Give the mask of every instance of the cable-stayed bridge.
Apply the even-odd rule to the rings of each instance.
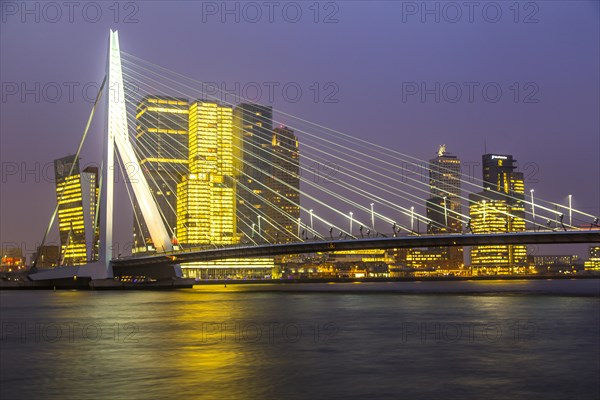
[[[272,244],[262,244],[250,246],[230,246],[219,249],[190,249],[186,251],[176,251],[164,254],[129,258],[113,260],[113,265],[123,267],[154,265],[168,265],[187,262],[221,260],[229,258],[260,257],[291,254],[355,250],[450,246],[470,246],[532,244],[589,243],[598,240],[598,232],[592,231],[568,231],[566,232],[516,232],[497,234],[475,234],[471,235],[457,234],[435,235],[424,235],[403,237],[367,238],[348,240],[307,241],[298,243]]]
[[[96,109],[103,95],[107,108],[107,122],[102,160],[100,194],[96,209],[99,249],[86,265],[32,273],[30,277],[36,281],[76,275],[100,279],[113,277],[114,268],[165,268],[180,277],[179,263],[334,251],[447,246],[447,247],[600,242],[597,217],[571,206],[571,196],[567,205],[533,197],[533,190],[527,200],[522,178],[503,178],[504,185],[491,187],[481,180],[463,175],[451,166],[438,166],[381,145],[278,111],[281,121],[257,112],[231,116],[233,103],[227,101],[227,94],[217,88],[207,88],[205,83],[179,74],[120,50],[118,32],[110,31],[106,77],[93,108],[77,153],[78,157]],[[115,170],[120,170],[124,177],[137,232],[150,238],[154,253],[114,259],[113,251]],[[144,112],[137,107],[150,94],[166,94],[165,99],[198,99],[195,105],[164,114],[162,122],[170,127],[164,131],[169,139],[150,142],[141,139],[140,122]],[[297,152],[298,143],[288,143],[288,148],[268,156],[264,149],[280,140],[294,141],[293,137],[261,137],[251,128],[272,122],[291,128],[301,137],[302,153]],[[144,173],[154,163],[188,164],[186,172],[167,168],[156,174]],[[188,149],[177,140],[195,124],[195,139]],[[478,209],[477,214],[462,212],[462,203]],[[427,213],[420,212],[414,207],[428,199]],[[473,222],[474,217],[490,226],[487,231]],[[57,213],[55,209],[44,238],[48,235]],[[211,200],[196,205],[194,195]],[[177,205],[164,200],[166,195],[175,196]],[[235,212],[236,207],[248,207],[250,213]],[[164,109],[170,101],[166,100],[153,106]],[[196,207],[194,213],[182,208],[184,204]],[[249,151],[253,154],[251,164],[243,153]],[[237,136],[230,134],[235,129],[243,133]],[[427,234],[421,234],[421,227],[427,228]]]

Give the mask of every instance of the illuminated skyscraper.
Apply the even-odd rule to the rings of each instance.
[[[54,161],[56,185],[56,192],[58,204],[58,211],[59,231],[61,243],[61,265],[81,265],[92,260],[95,256],[97,233],[95,221],[96,211],[98,181],[97,168],[87,168],[81,173],[79,169],[79,161],[73,156],[68,156]]]
[[[516,162],[511,155],[506,155],[486,154],[482,156],[483,164],[483,173],[484,189],[489,189],[498,192],[502,192],[508,194],[513,197],[524,199],[524,182],[523,173],[514,171],[517,169]]]
[[[189,108],[189,173],[177,187],[177,236],[179,243],[196,245],[217,244],[237,244],[236,223],[236,189],[234,175],[232,108],[212,101],[200,100],[191,104]]]
[[[234,109],[235,155],[237,168],[238,194],[237,214],[238,222],[238,230],[248,239],[258,240],[256,233],[259,216],[266,217],[267,212],[267,204],[270,193],[268,182],[272,172],[271,142],[273,133],[272,128],[272,110],[270,106],[248,103],[242,103]]]
[[[429,178],[431,198],[428,200],[427,209],[427,217],[435,222],[428,227],[428,233],[436,234],[449,232],[454,233],[459,233],[462,229],[462,223],[459,216],[461,212],[461,165],[460,161],[457,157],[446,152],[446,146],[444,145],[439,148],[437,157],[429,161]]]
[[[136,139],[134,146],[137,151],[141,168],[146,177],[151,191],[156,200],[164,222],[169,232],[173,235],[177,222],[177,186],[181,179],[188,171],[188,120],[189,104],[187,99],[159,96],[147,96],[138,103],[136,114]],[[141,212],[134,202],[135,215],[133,224],[134,238],[134,252],[142,252],[153,250],[153,244]]]
[[[428,234],[458,233],[462,232],[462,223],[460,219],[461,209],[461,166],[460,161],[457,157],[446,152],[446,145],[441,145],[436,158],[430,160],[429,165],[430,191],[431,197],[426,201],[427,217],[433,221],[428,227]],[[449,269],[460,269],[463,265],[463,249],[459,247],[444,247],[435,252],[436,257],[432,258],[437,266]]]
[[[273,190],[268,193],[269,204],[267,208],[267,215],[269,222],[266,226],[265,233],[279,243],[294,240],[297,233],[297,221],[300,216],[300,210],[299,203],[300,199],[299,154],[298,140],[291,129],[283,125],[274,129],[271,144],[273,171],[272,177],[269,181],[269,187]]]
[[[525,231],[524,186],[523,174],[515,171],[516,167],[514,159],[509,155],[485,154],[483,160],[484,192],[470,195],[470,208],[471,228],[474,233],[497,233]],[[474,274],[500,274],[522,272],[527,269],[527,250],[525,245],[496,245],[492,246],[474,246],[471,251],[471,263]]]

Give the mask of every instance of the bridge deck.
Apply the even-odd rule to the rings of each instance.
[[[519,232],[496,234],[467,234],[425,235],[417,236],[320,241],[280,244],[269,244],[253,246],[236,246],[214,249],[195,251],[183,251],[157,254],[149,256],[131,257],[113,260],[113,265],[119,267],[149,265],[168,265],[201,261],[210,261],[235,258],[250,258],[303,253],[328,252],[342,250],[354,250],[451,246],[495,245],[522,244],[554,244],[577,243],[600,243],[600,231],[593,231],[544,232]]]

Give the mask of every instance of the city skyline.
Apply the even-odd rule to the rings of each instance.
[[[525,182],[544,198],[566,204],[568,194],[573,196],[574,206],[597,214],[598,196],[592,184],[567,179],[567,173],[574,173],[579,169],[590,171],[599,170],[594,146],[582,145],[583,139],[594,141],[597,124],[591,113],[581,113],[582,107],[592,109],[598,102],[596,93],[588,89],[597,77],[594,69],[597,65],[593,58],[585,58],[582,54],[588,36],[581,33],[596,27],[582,24],[576,31],[566,33],[563,40],[578,40],[578,44],[567,50],[588,61],[577,67],[594,73],[578,74],[578,82],[585,80],[585,86],[577,82],[578,99],[588,99],[579,106],[577,115],[580,121],[569,125],[569,131],[583,132],[571,136],[582,140],[570,141],[569,146],[563,146],[551,140],[545,140],[549,133],[559,128],[565,130],[564,122],[549,125],[541,124],[541,112],[546,116],[557,106],[557,97],[540,97],[538,103],[507,102],[491,103],[481,99],[472,103],[467,102],[451,103],[443,99],[436,103],[436,94],[425,95],[425,102],[420,102],[420,94],[409,97],[410,82],[424,82],[429,90],[446,75],[442,74],[431,75],[435,80],[428,79],[426,74],[411,72],[409,80],[390,80],[388,86],[397,90],[379,92],[384,99],[377,102],[379,106],[388,107],[394,104],[399,116],[413,115],[400,124],[393,120],[384,123],[372,118],[366,126],[366,119],[350,116],[348,110],[356,108],[359,97],[353,94],[354,89],[345,78],[351,70],[345,67],[335,74],[327,68],[323,69],[325,73],[317,74],[320,92],[319,102],[315,103],[310,95],[315,93],[308,87],[314,82],[294,79],[299,76],[314,77],[297,73],[297,67],[285,64],[294,73],[287,76],[274,73],[271,64],[254,64],[252,69],[235,69],[231,63],[220,73],[202,71],[202,75],[210,75],[216,78],[202,79],[217,82],[256,82],[251,76],[261,77],[260,82],[267,82],[270,74],[280,82],[298,82],[304,89],[304,96],[300,102],[281,101],[281,96],[272,103],[277,109],[319,121],[329,121],[325,126],[352,133],[361,138],[369,138],[367,132],[374,130],[381,133],[373,137],[376,143],[393,147],[424,160],[429,160],[432,149],[445,142],[463,161],[464,172],[479,177],[479,157],[484,151],[475,149],[484,147],[500,154],[514,154],[517,159],[522,160],[521,168],[525,173]],[[35,102],[32,95],[27,95],[24,102],[20,102],[20,96],[8,96],[6,89],[6,101],[2,105],[2,159],[6,166],[16,163],[18,169],[17,174],[10,174],[10,170],[4,170],[7,182],[3,182],[2,217],[2,237],[4,242],[25,243],[31,251],[41,235],[50,207],[46,210],[33,209],[33,220],[37,228],[28,225],[27,229],[13,220],[18,216],[7,212],[7,208],[17,200],[27,203],[31,197],[47,196],[55,183],[40,179],[36,183],[36,173],[26,173],[38,169],[40,178],[45,160],[51,161],[66,154],[53,148],[57,145],[57,140],[50,140],[44,148],[53,155],[48,157],[35,148],[23,153],[25,146],[19,141],[26,135],[13,133],[23,128],[31,132],[39,132],[23,117],[25,108],[31,113],[42,113],[48,122],[45,126],[53,137],[69,141],[60,143],[60,147],[67,148],[79,134],[83,125],[82,121],[89,109],[89,102],[70,103],[66,101],[52,103],[41,101]],[[29,27],[31,31],[22,31],[25,25],[9,22],[2,24],[2,52],[6,54],[3,60],[2,81],[31,83],[40,82],[72,82],[61,77],[63,67],[58,62],[74,56],[52,58],[52,62],[46,62],[44,69],[40,70],[35,63],[31,63],[31,70],[36,73],[36,81],[28,81],[23,71],[16,71],[10,57],[16,50],[6,38],[10,36],[7,32],[20,33],[24,48],[33,48],[31,33],[41,29],[44,33],[44,43],[50,50],[60,54],[52,39],[69,32],[70,26],[52,26],[42,23]],[[502,21],[501,25],[495,25],[502,32],[495,32],[485,22],[455,26],[444,24],[426,25],[437,31],[447,31],[460,37],[476,31],[488,36],[494,43],[503,45],[499,34],[513,35],[523,31],[530,32],[537,40],[544,31],[543,24],[526,25],[522,24],[511,25]],[[338,23],[326,25],[305,21],[300,22],[326,37],[338,30],[345,31],[349,29],[348,23],[357,19],[359,11],[366,11],[355,5],[343,6],[345,21],[341,14]],[[144,26],[123,25],[118,28],[126,32],[122,46],[126,51],[146,57],[149,50],[147,45],[139,41],[136,28],[148,35],[153,33]],[[483,116],[490,112],[506,117],[510,115],[520,116],[508,125],[494,117],[495,124],[483,124],[477,117],[466,125],[448,116],[455,112],[457,117],[467,112],[470,116],[475,109],[481,111]],[[563,18],[586,17],[586,6],[562,10],[560,5],[550,5],[544,8],[544,16],[554,21],[561,12]],[[544,80],[553,76],[548,73],[541,75],[536,64],[531,71],[536,70],[536,81],[540,89],[539,94],[554,93],[557,89],[565,96],[572,92],[573,86],[550,86]],[[519,81],[522,76],[533,76],[526,69],[517,74],[508,74],[491,68],[497,75],[491,82],[500,82],[507,98],[514,93],[505,83],[515,78],[523,86],[528,80]],[[105,46],[104,29],[108,21],[103,21],[92,26],[85,40],[98,42],[98,47]],[[434,129],[418,117],[425,111],[435,111],[437,116],[432,122],[455,121],[443,129]],[[88,73],[79,76],[78,82],[94,82],[102,68],[99,56],[90,58],[98,61],[96,68],[87,68]],[[324,102],[324,85],[331,80],[336,82],[340,90],[334,98],[339,102]],[[223,28],[243,29],[245,23],[233,24],[223,24],[208,21],[201,29],[218,31]],[[190,61],[181,63],[162,62],[149,56],[156,62],[182,72],[189,71]],[[399,28],[408,32],[417,32],[424,27],[422,23],[409,20]],[[575,160],[581,164],[562,170],[556,164],[557,154],[567,160]],[[67,110],[80,109],[78,120],[59,118],[60,109]],[[553,58],[558,61],[565,49],[553,46],[553,42],[547,39],[542,42],[555,51]],[[560,115],[572,123],[575,109],[564,107]],[[411,130],[422,139],[411,142],[409,148],[403,143]],[[362,77],[377,80],[379,76],[367,70],[355,69]],[[83,165],[94,163],[97,158],[86,150],[83,155]],[[152,13],[153,5],[147,5],[144,16],[149,20],[158,17]],[[315,58],[323,52],[323,44],[315,38]],[[177,59],[167,45],[163,47],[169,61]],[[465,76],[464,82],[478,79],[482,74],[472,73],[473,77]],[[277,43],[285,38],[265,37],[266,41]],[[52,133],[55,129],[71,133],[67,135]],[[282,54],[293,56],[291,50],[281,49]],[[264,27],[260,24],[254,24],[260,34]],[[521,143],[513,139],[527,137],[527,141]],[[466,45],[463,51],[467,54],[473,48]],[[20,182],[21,173],[25,174],[25,183]],[[414,204],[423,212],[424,204]],[[383,68],[387,64],[379,61],[377,65]],[[470,130],[476,130],[478,135],[468,134]],[[554,185],[555,181],[564,182],[564,185]],[[381,74],[386,79],[394,75]],[[55,78],[41,80],[54,74]],[[122,235],[122,242],[126,241],[127,235]],[[503,132],[501,141],[496,137]],[[513,150],[517,142],[519,151]],[[406,90],[398,94],[398,88]],[[418,179],[428,179],[420,176],[417,172]],[[174,8],[170,11],[176,13],[178,9]],[[95,126],[96,132],[102,127]],[[300,139],[303,133],[297,132]],[[156,46],[163,40],[158,39]],[[360,79],[357,84],[362,88]],[[395,93],[390,99],[390,92]],[[44,136],[37,139],[44,141]],[[78,38],[80,44],[83,39]],[[546,50],[545,57],[549,57]],[[96,77],[90,78],[93,73]]]
[[[44,399],[48,398],[385,399],[600,399],[600,0],[424,1],[250,1],[90,0],[78,1],[0,0],[0,398]]]
[[[163,154],[153,158],[146,155],[148,149],[139,143],[141,164],[161,161],[170,162],[174,153],[183,156],[191,148],[189,163],[180,167],[190,171],[190,175],[179,178],[177,196],[182,202],[175,202],[179,217],[174,218],[181,236],[173,235],[174,244],[235,244],[245,234],[234,226],[228,240],[221,243],[220,234],[212,227],[226,212],[231,214],[229,220],[234,221],[236,212],[235,202],[223,202],[221,187],[218,198],[213,196],[211,187],[223,186],[227,179],[239,179],[243,175],[234,171],[234,147],[238,146],[238,160],[248,160],[244,151],[250,151],[250,161],[256,152],[242,147],[243,137],[252,136],[252,126],[239,117],[236,125],[244,129],[235,129],[232,107],[213,101],[199,100],[190,104],[189,145],[163,147]],[[524,188],[523,173],[518,171],[517,162],[512,155],[484,154],[482,158],[483,180],[480,193],[470,193],[468,205],[470,216],[467,228],[471,233],[496,233],[525,230]],[[419,270],[435,269],[462,270],[464,266],[473,267],[473,274],[485,274],[530,273],[530,269],[551,259],[578,261],[578,256],[531,255],[531,261],[526,259],[526,246],[474,246],[467,256],[472,261],[463,266],[463,249],[455,247],[421,249],[417,248],[391,258],[369,258],[376,262],[386,260],[389,265],[400,263]],[[266,195],[270,204],[278,206],[286,215],[282,222],[278,221],[278,212],[263,214],[271,219],[267,227],[279,224],[292,233],[296,219],[293,214],[299,212],[300,192],[290,191],[284,186],[297,187],[298,169],[298,140],[289,128],[281,126],[272,129],[271,150],[261,148],[260,156],[272,158],[268,166],[261,165],[261,169],[273,167],[273,174],[260,179],[266,192],[272,191],[275,195]],[[432,198],[426,199],[427,215],[434,224],[427,224],[427,234],[463,233],[461,220],[450,216],[461,215],[462,202],[460,159],[447,151],[446,145],[441,145],[435,158],[429,160],[429,188]],[[137,107],[137,118],[152,112],[171,112],[167,105],[187,106],[174,109],[176,114],[187,114],[188,100],[158,95],[144,97]],[[183,121],[161,121],[155,116],[155,122],[137,125],[137,138],[143,138],[143,132],[168,133],[177,137],[189,134]],[[73,156],[68,156],[55,161],[56,173],[62,176],[73,163]],[[163,216],[172,205],[165,202],[159,203],[165,193],[152,191]],[[242,107],[253,110],[251,120],[264,109],[262,105],[246,103]],[[252,226],[251,240],[261,235],[260,217],[258,227]],[[593,266],[594,248],[589,246],[590,260],[585,266]],[[218,212],[214,215],[204,209],[218,204]],[[271,232],[270,240],[281,241],[294,240],[279,237]],[[283,205],[281,195],[288,197],[292,207]],[[147,102],[160,105],[161,109],[147,108]],[[79,166],[77,161],[73,167],[73,174],[78,177]],[[236,196],[235,184],[230,182],[232,193],[231,199]],[[204,182],[205,190],[190,186],[197,181],[196,186]],[[201,269],[194,269],[195,277],[202,277]],[[333,258],[340,254],[362,254],[351,252],[335,252]],[[366,254],[376,254],[385,250],[363,251]],[[231,269],[240,261],[225,263]],[[93,185],[98,178],[86,177]],[[265,263],[262,268],[272,268],[272,264]],[[134,223],[134,241],[136,234],[137,219]],[[146,166],[145,175],[153,174]],[[168,222],[163,221],[168,229],[173,231]],[[61,222],[61,236],[65,233]],[[153,180],[153,185],[164,184]],[[88,174],[95,171],[85,168]],[[77,190],[84,190],[81,183]]]

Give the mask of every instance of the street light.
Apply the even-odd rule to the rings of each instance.
[[[353,219],[353,212],[350,211],[349,213],[350,219],[350,227],[349,231],[350,235],[352,235],[352,231]]]
[[[375,230],[374,221],[375,223],[374,208],[374,203],[370,203],[371,213],[371,225],[373,229],[374,230]]]
[[[261,217],[259,214],[258,219],[258,234],[260,237],[261,233]]]
[[[411,206],[411,231],[414,231],[414,206]]]
[[[311,209],[309,210],[310,216],[310,226],[312,231],[314,232],[313,225],[313,209]]]
[[[446,230],[448,227],[448,221],[447,204],[447,196],[445,196],[443,197],[444,203],[444,212],[445,222]]]
[[[536,229],[535,214],[534,197],[533,192],[534,194],[534,189],[532,189],[530,190],[531,198],[532,214],[533,226],[534,232]]]
[[[251,237],[254,238],[255,234],[255,223],[252,223],[252,233]]]
[[[297,220],[298,224],[297,231],[297,235],[300,239],[301,229],[301,219],[299,216]]]
[[[486,220],[486,213],[487,215],[486,210],[487,212],[486,207],[486,200],[484,200],[482,201],[483,205],[483,221],[485,224]]]
[[[572,225],[572,195],[570,194],[568,195],[568,199],[569,217],[569,225],[573,226]]]

